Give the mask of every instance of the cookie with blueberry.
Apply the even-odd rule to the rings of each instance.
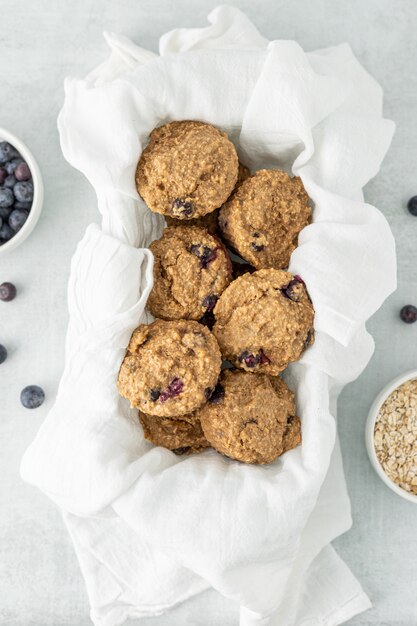
[[[148,308],[155,317],[169,320],[180,319],[199,319],[214,308],[218,298],[231,281],[232,270],[229,256],[221,241],[204,229],[196,227],[179,227],[165,229],[161,238],[149,246],[154,255],[154,284],[147,303]]]
[[[285,172],[278,170],[260,170],[242,183],[220,211],[219,224],[223,238],[245,260],[258,269],[269,268],[284,269],[288,267],[291,254],[297,246],[299,232],[311,222],[311,212],[308,196],[299,177],[292,178]]]
[[[168,227],[186,226],[184,227],[193,226],[203,227],[212,234],[218,233],[218,225],[219,209],[217,209],[201,217],[188,220],[179,219],[166,215],[165,218]],[[248,168],[239,162],[238,169],[238,178],[232,193],[234,192],[243,181],[250,177],[250,172]]]
[[[180,320],[166,321],[158,319],[149,325],[143,323],[133,333],[126,354],[119,371],[118,380],[119,393],[130,401],[132,407],[136,407],[146,414],[162,417],[184,415],[190,413],[202,405],[211,394],[216,385],[221,367],[221,354],[216,340],[208,328],[195,321]]]
[[[193,413],[175,418],[171,417],[157,417],[145,414],[139,411],[139,417],[143,430],[145,438],[156,446],[164,447],[179,455],[197,453],[202,451],[210,446],[205,437],[198,417]]]
[[[256,375],[239,370],[223,370],[218,385],[218,390],[197,413],[205,436],[213,448],[231,458],[247,463],[267,464],[272,462],[286,450],[290,438],[285,439],[289,424],[295,423],[295,406],[294,395],[280,378],[276,378],[261,374]],[[295,439],[291,438],[291,444],[295,444]]]
[[[238,157],[235,149],[225,133],[211,125],[196,121],[175,121],[154,129],[150,136],[150,142],[143,152],[137,166],[135,178],[138,192],[152,211],[182,220],[194,219],[205,215],[220,207],[230,195],[238,179]]]
[[[277,375],[291,362],[299,360],[304,350],[314,342],[314,309],[302,278],[285,271],[273,269],[263,269],[251,273],[247,273],[234,280],[221,295],[214,309],[215,322],[213,332],[219,344],[223,357],[238,367],[248,371]]]

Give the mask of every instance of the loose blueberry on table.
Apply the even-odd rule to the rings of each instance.
[[[9,282],[5,282],[0,285],[0,300],[6,302],[12,301],[16,296],[17,291],[15,285]]]
[[[34,192],[32,178],[30,170],[27,164],[18,152],[10,143],[4,141],[0,143],[0,246],[8,242],[22,228],[28,217],[32,205]]]
[[[417,321],[417,307],[416,307],[412,305],[406,305],[401,309],[400,314],[401,319],[406,323],[413,323]]]
[[[408,202],[407,207],[409,211],[413,216],[417,216],[417,196],[412,196]]]
[[[7,350],[4,346],[0,344],[0,364],[2,364],[7,358],[8,354]]]
[[[24,388],[21,393],[20,397],[22,405],[26,408],[32,409],[41,406],[44,401],[45,397],[44,391],[39,386],[35,385],[31,385]]]

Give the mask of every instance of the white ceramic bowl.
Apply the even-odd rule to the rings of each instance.
[[[417,378],[417,370],[411,370],[399,376],[390,382],[378,395],[375,399],[370,409],[367,420],[365,435],[367,452],[372,465],[380,478],[390,489],[403,498],[411,502],[417,503],[417,496],[404,490],[388,478],[378,460],[374,445],[374,429],[377,416],[382,405],[391,393],[398,387],[409,380]]]
[[[24,241],[33,230],[38,220],[42,210],[44,195],[43,182],[39,167],[35,159],[29,149],[20,139],[10,132],[4,129],[0,128],[0,141],[6,141],[16,148],[28,165],[31,172],[34,189],[34,193],[32,205],[28,218],[22,228],[16,233],[14,237],[0,247],[0,258],[14,249]]]

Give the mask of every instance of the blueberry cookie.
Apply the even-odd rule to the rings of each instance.
[[[213,309],[218,298],[231,281],[231,262],[224,246],[218,238],[210,234],[204,229],[195,227],[166,228],[162,237],[151,244],[150,249],[154,255],[154,284],[148,300],[148,308],[155,317],[168,320],[181,319],[199,319],[207,312]]]
[[[215,338],[207,328],[197,322],[184,320],[170,321],[157,320],[149,325],[142,324],[134,331],[118,375],[118,385],[119,393],[130,401],[132,407],[136,407],[146,414],[162,417],[184,415],[193,411],[204,403],[216,385],[221,366],[221,355]]]
[[[170,417],[157,417],[145,414],[139,411],[139,418],[143,428],[145,438],[157,446],[161,446],[171,450],[179,455],[200,452],[209,446],[201,427],[200,421],[194,413],[174,418]]]
[[[152,211],[184,220],[200,217],[220,207],[230,195],[236,183],[238,175],[238,160],[235,148],[225,133],[211,125],[195,121],[175,121],[153,130],[150,137],[150,142],[140,157],[136,172],[136,184],[138,192]]]
[[[285,451],[284,438],[289,420],[294,419],[295,413],[294,395],[281,379],[261,374],[255,375],[239,370],[224,370],[215,391],[205,405],[197,411],[204,434],[214,449],[231,458],[248,463],[256,463],[263,464],[270,463]]]
[[[183,227],[194,226],[202,227],[209,231],[211,234],[215,234],[218,230],[218,218],[220,209],[217,209],[201,217],[188,220],[180,219],[168,216],[164,216],[168,227],[172,227],[183,226]],[[243,181],[250,177],[250,172],[248,168],[239,162],[238,171],[238,178],[232,194]]]
[[[291,254],[297,246],[299,232],[311,221],[311,211],[307,194],[299,177],[292,178],[285,172],[278,170],[260,170],[241,184],[233,195],[220,211],[219,224],[223,237],[240,256],[258,269],[269,268],[283,269],[288,267]]]
[[[237,367],[253,372],[258,372],[276,375],[290,363],[299,359],[302,353],[314,340],[314,310],[304,283],[300,277],[281,270],[264,269],[251,274],[247,273],[233,281],[220,297],[214,309],[215,323],[213,330],[219,344],[223,356]]]

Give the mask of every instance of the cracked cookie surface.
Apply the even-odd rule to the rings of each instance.
[[[291,254],[297,246],[299,232],[311,221],[311,212],[308,196],[299,177],[292,178],[286,173],[280,170],[260,170],[243,182],[220,211],[219,224],[223,237],[241,257],[258,269],[269,268],[284,269],[288,267]]]
[[[220,297],[214,309],[215,322],[213,332],[219,344],[223,357],[237,367],[248,371],[277,375],[291,362],[298,360],[303,352],[314,340],[314,310],[304,283],[301,278],[283,270],[263,269],[239,277],[230,284]]]
[[[171,450],[179,455],[195,453],[200,452],[210,446],[203,433],[199,419],[194,413],[174,418],[172,417],[158,417],[145,414],[139,410],[139,418],[143,428],[145,438],[157,446],[161,446]]]
[[[126,354],[119,371],[118,380],[119,393],[130,401],[131,405],[150,415],[165,416],[185,415],[192,412],[204,403],[216,385],[221,366],[221,355],[216,339],[206,327],[195,321],[180,320],[174,321],[155,320],[151,325],[142,324],[133,332]]]
[[[136,171],[135,179],[138,192],[152,211],[183,220],[193,219],[207,214],[220,207],[230,195],[238,179],[238,160],[235,148],[225,133],[211,125],[196,121],[175,121],[154,129],[150,136],[150,142],[141,155]]]
[[[218,298],[231,281],[231,262],[223,243],[204,229],[195,227],[166,228],[161,238],[149,246],[154,255],[154,284],[147,305],[152,314],[156,317],[168,320],[181,319],[193,319],[198,320],[213,309]]]
[[[223,370],[218,383],[217,390],[203,407],[197,411],[205,436],[214,449],[231,458],[247,463],[267,464],[273,461],[286,450],[284,442],[288,421],[295,417],[295,406],[294,395],[282,379],[260,374],[254,374],[237,370]],[[291,438],[291,443],[295,443],[295,439]],[[290,444],[289,437],[286,444]]]

